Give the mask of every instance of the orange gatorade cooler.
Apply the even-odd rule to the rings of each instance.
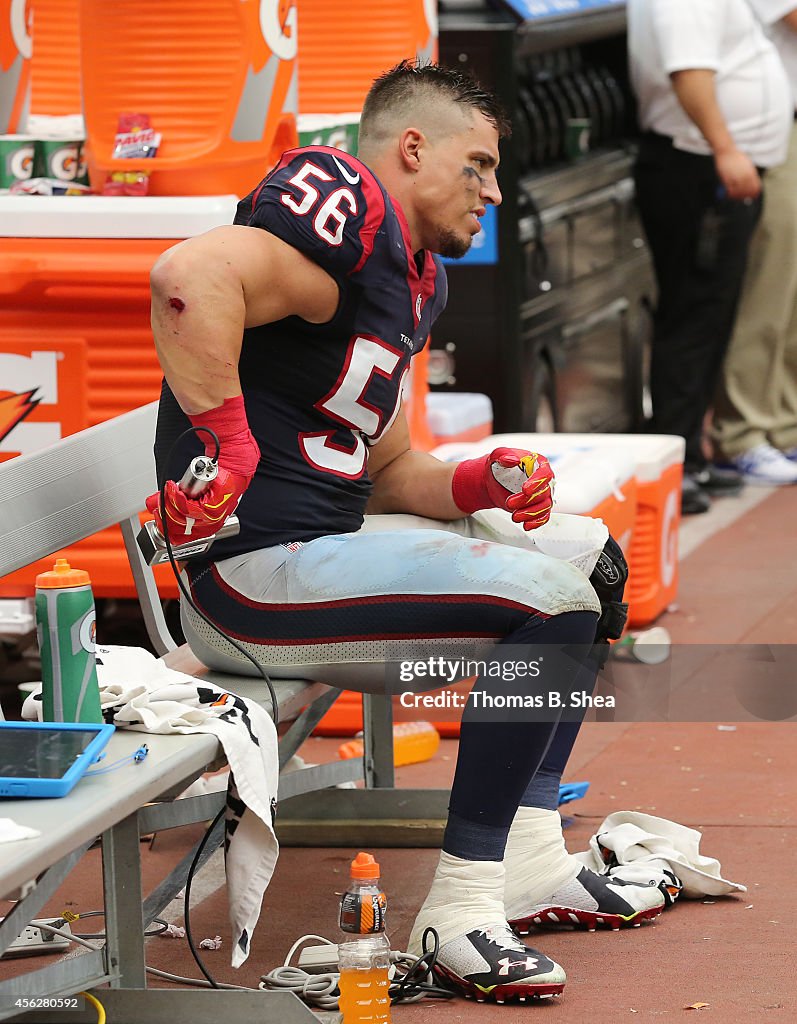
[[[31,63],[31,113],[50,117],[80,114],[82,110],[80,88],[80,53],[79,30],[80,0],[30,0],[34,15],[33,34],[33,55]]]
[[[232,221],[237,199],[231,196],[129,198],[48,196],[0,196],[0,462],[41,449],[68,435],[159,398],[162,374],[151,335],[149,272],[158,255],[181,239]],[[135,597],[135,591],[119,529],[113,528],[83,542],[65,556],[90,572],[96,597]],[[0,579],[0,598],[31,597],[35,574],[52,566],[40,563]],[[171,573],[156,570],[164,596],[177,594]]]
[[[302,114],[337,114],[341,112],[359,110],[374,78],[404,58],[419,58],[427,62],[437,58],[437,6],[434,0],[369,0],[368,4],[323,0],[301,0],[299,7],[299,109]]]
[[[81,68],[90,181],[97,192],[111,173],[141,170],[130,160],[112,157],[120,115],[133,112],[148,115],[152,129],[163,137],[155,156],[145,161],[150,195],[205,195],[229,192],[245,196],[269,170],[282,152],[297,145],[296,110],[297,0],[113,0],[81,0]]]
[[[23,0],[0,0],[0,135],[24,132],[30,104],[30,60],[32,51],[31,28],[31,4]]]

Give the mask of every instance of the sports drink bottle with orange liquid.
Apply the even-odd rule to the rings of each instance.
[[[351,883],[341,899],[340,910],[340,929],[352,937],[338,945],[340,977],[339,984],[339,1008],[343,1016],[343,1024],[391,1024],[389,986],[390,946],[385,931],[386,897],[379,884],[380,870],[372,855],[360,852],[351,864]]]

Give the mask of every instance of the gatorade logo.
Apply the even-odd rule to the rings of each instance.
[[[275,54],[282,60],[293,60],[296,55],[297,46],[296,33],[296,5],[295,0],[260,0],[260,29],[271,53]]]
[[[436,0],[423,0],[423,5],[424,15],[431,35],[436,38],[438,34],[438,13]]]
[[[25,59],[30,59],[32,54],[32,45],[31,36],[28,30],[27,0],[11,0],[9,16],[12,41],[20,55]]]
[[[0,462],[3,455],[27,454],[47,446],[60,439],[63,434],[62,410],[57,408],[59,396],[58,375],[62,356],[61,352],[33,350],[28,354],[0,350]],[[74,425],[70,431],[81,427],[83,423]]]
[[[297,10],[295,0],[261,0],[259,15],[260,27],[264,38],[269,48],[279,59],[289,61],[295,59],[297,52]]]
[[[53,177],[63,181],[74,181],[78,175],[78,147],[74,145],[62,148],[51,155],[51,165],[50,169]]]
[[[80,623],[79,634],[79,639],[81,647],[88,653],[96,653],[96,620],[93,606]]]
[[[9,156],[8,163],[8,170],[12,177],[20,180],[24,180],[30,178],[32,173],[34,154],[34,148],[32,144],[25,144]]]
[[[40,398],[34,398],[35,389],[18,394],[11,394],[0,398],[0,442],[11,433],[14,428],[39,404]]]

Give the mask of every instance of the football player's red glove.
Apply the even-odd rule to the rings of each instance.
[[[488,455],[459,463],[452,481],[452,496],[458,507],[468,514],[478,510],[493,507],[506,509],[512,513],[512,519],[528,530],[534,529],[549,521],[553,503],[554,474],[549,462],[543,455],[517,449],[497,448]]]
[[[168,532],[169,540],[175,546],[189,541],[207,538],[217,532],[235,509],[253,477],[260,458],[260,450],[248,426],[243,399],[241,395],[225,400],[221,406],[189,417],[193,426],[213,429],[219,440],[219,473],[201,496],[192,498],[183,493],[175,481],[167,481],[165,491],[164,518],[161,514],[159,492],[146,499],[146,507],[154,515],[159,530],[165,535],[164,524]],[[207,431],[200,431],[199,435],[205,443],[205,454],[214,458],[216,451],[215,443]]]
[[[249,479],[228,471],[220,465],[218,474],[203,494],[197,498],[188,497],[174,480],[166,481],[164,501],[165,527],[160,508],[160,494],[156,493],[147,498],[146,507],[153,515],[161,534],[165,536],[167,530],[170,542],[175,547],[189,541],[207,538],[217,532],[236,508],[249,483]]]

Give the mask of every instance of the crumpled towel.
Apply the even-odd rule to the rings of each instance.
[[[259,918],[264,893],[273,873],[279,849],[273,825],[278,783],[277,733],[272,718],[262,707],[191,676],[176,672],[142,648],[115,646],[97,647],[97,671],[104,720],[119,727],[150,733],[211,733],[219,739],[231,768],[226,807],[225,863],[230,917],[232,928],[232,966],[239,967],[248,958],[253,930]],[[40,721],[43,707],[40,693],[29,695],[23,706],[23,718]]]
[[[0,843],[7,842],[12,842],[20,840],[37,838],[42,834],[39,830],[19,824],[10,818],[0,818]]]
[[[590,849],[574,855],[581,863],[600,874],[606,871],[608,858],[612,864],[622,865],[621,878],[632,881],[648,881],[657,876],[657,882],[667,882],[664,871],[670,871],[677,875],[683,885],[682,897],[697,898],[747,892],[746,886],[723,878],[720,874],[720,863],[715,859],[699,854],[699,846],[702,835],[699,831],[666,819],[636,811],[618,811],[607,816],[590,842]]]

